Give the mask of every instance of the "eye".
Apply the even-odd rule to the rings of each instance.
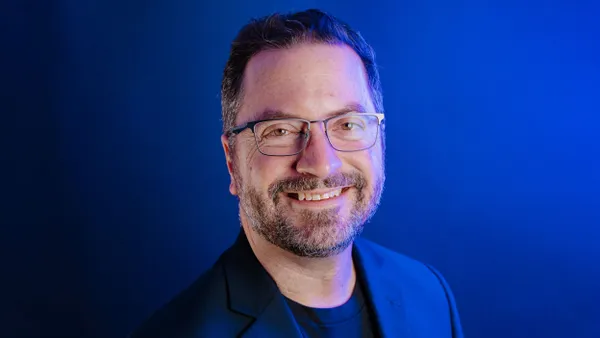
[[[284,136],[289,135],[290,132],[287,130],[282,128],[278,128],[269,132],[265,137],[273,136],[277,137],[278,136]]]
[[[359,126],[358,125],[352,122],[345,122],[341,124],[341,129],[346,130],[352,130]]]
[[[284,121],[278,120],[274,120],[270,121],[266,121],[259,124],[256,130],[257,134],[264,139],[283,139],[294,138],[302,132],[303,125],[303,121],[285,120]]]

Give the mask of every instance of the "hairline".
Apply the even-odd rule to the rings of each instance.
[[[308,45],[312,44],[317,45],[329,45],[333,46],[346,47],[358,57],[367,83],[370,103],[372,104],[376,113],[383,113],[382,109],[377,109],[376,105],[377,105],[375,98],[373,96],[374,89],[371,83],[370,77],[364,61],[352,46],[345,42],[338,39],[333,39],[330,41],[327,39],[320,39],[305,33],[304,35],[293,39],[289,42],[277,44],[270,44],[251,55],[243,68],[240,81],[240,86],[236,98],[235,117],[232,121],[232,126],[225,126],[225,131],[230,129],[238,125],[237,120],[242,107],[246,92],[245,87],[247,68],[253,58],[264,52],[283,50],[289,50],[304,44]]]

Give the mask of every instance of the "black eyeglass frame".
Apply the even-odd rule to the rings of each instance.
[[[327,139],[330,145],[336,150],[342,152],[355,152],[369,149],[375,145],[379,136],[379,130],[383,125],[384,117],[384,113],[368,113],[350,112],[344,114],[332,116],[326,119],[318,120],[308,120],[300,118],[295,118],[291,117],[287,118],[262,119],[249,122],[243,124],[232,128],[225,133],[229,136],[237,135],[247,129],[252,131],[258,149],[260,153],[266,156],[293,156],[299,154],[305,149],[310,137],[310,126],[314,123],[323,122]],[[308,127],[304,135],[305,139],[302,147],[296,153],[281,155],[276,155],[264,153],[260,148],[256,133],[254,129],[258,123],[270,121],[284,121],[287,120],[293,120],[307,122]],[[333,145],[328,134],[327,122],[333,119],[341,118],[347,116],[364,116],[367,115],[377,117],[378,121],[377,135],[376,135],[372,144],[367,147],[355,150],[340,150]]]

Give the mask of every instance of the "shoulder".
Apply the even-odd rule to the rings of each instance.
[[[362,238],[356,241],[356,245],[362,256],[368,261],[376,262],[389,268],[394,268],[400,272],[408,274],[418,278],[432,275],[431,267],[424,263],[411,257],[388,248],[367,239]]]
[[[356,244],[361,256],[365,269],[371,269],[377,266],[380,270],[379,275],[385,275],[386,279],[394,280],[394,284],[401,283],[404,289],[409,290],[408,294],[417,295],[420,297],[447,298],[447,295],[450,291],[447,283],[441,273],[431,265],[390,249],[366,239],[359,239]]]
[[[403,295],[395,300],[401,302],[403,307],[411,309],[406,315],[410,322],[418,322],[422,320],[421,315],[426,313],[430,322],[443,323],[448,323],[452,331],[452,337],[463,337],[461,324],[454,296],[449,285],[443,276],[437,269],[430,265],[384,247],[366,239],[360,239],[356,243],[366,274],[372,277],[379,278],[382,282],[381,286],[388,289],[387,293],[394,295]],[[369,270],[379,270],[374,272]]]
[[[173,337],[173,338],[199,336],[210,336],[214,334],[221,334],[229,328],[236,328],[236,318],[241,326],[245,325],[245,317],[238,318],[227,309],[227,293],[222,256],[212,267],[200,275],[194,282],[147,318],[127,337],[132,338]]]

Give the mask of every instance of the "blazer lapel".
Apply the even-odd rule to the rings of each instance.
[[[283,296],[279,291],[275,283],[256,258],[243,232],[241,230],[236,242],[228,253],[224,266],[229,296],[229,308],[233,311],[255,318],[250,325],[240,336],[246,338],[271,337],[296,337],[301,338],[301,332]]]
[[[363,244],[361,240],[356,240],[354,247],[353,254],[358,275],[364,286],[375,321],[378,326],[381,337],[389,337],[408,338],[412,337],[406,321],[406,313],[407,309],[403,307],[403,291],[401,288],[401,281],[395,280],[392,269],[387,269],[385,261],[381,256],[375,254],[368,246]]]
[[[241,232],[236,242],[226,255],[224,268],[226,277],[229,297],[228,301],[230,310],[254,318],[248,328],[241,333],[240,337],[248,338],[271,337],[292,337],[301,338],[302,334],[283,296],[279,291],[275,283],[256,258],[243,232]],[[377,254],[359,239],[354,243],[353,254],[358,277],[364,286],[366,297],[374,315],[374,322],[377,326],[381,337],[413,338],[406,320],[406,311],[404,307],[402,283],[390,268],[388,268],[384,258]]]

